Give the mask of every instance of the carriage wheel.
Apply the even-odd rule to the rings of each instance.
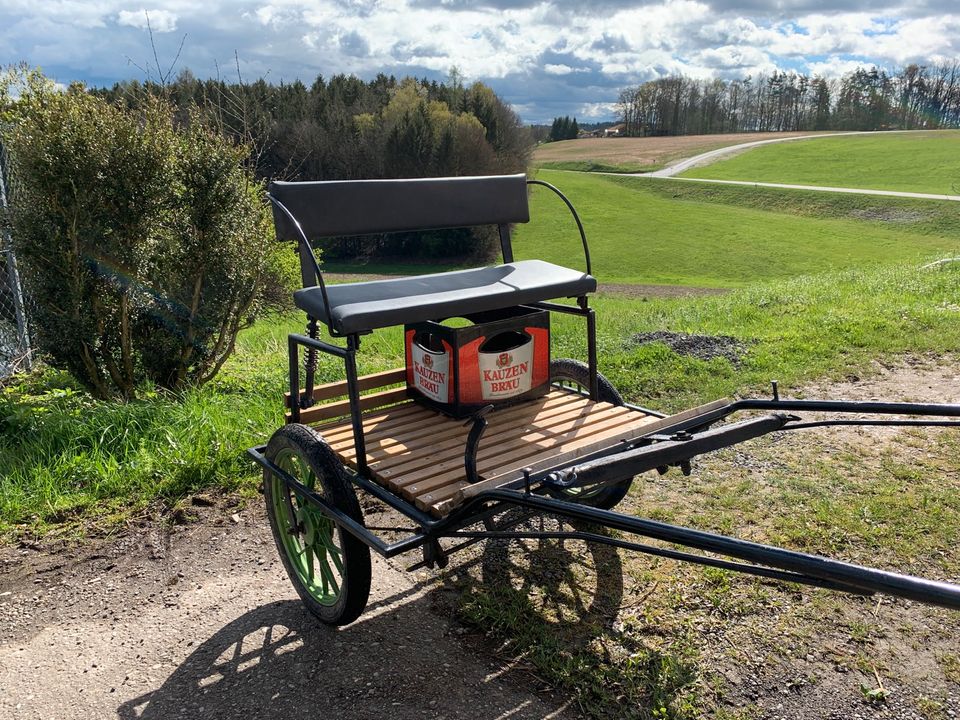
[[[633,477],[613,483],[584,488],[573,488],[555,492],[554,497],[602,509],[612,509],[625,497],[633,481]],[[550,362],[550,382],[565,387],[589,392],[589,369],[587,364],[573,359],[557,359]],[[598,373],[598,400],[618,406],[624,405],[624,401],[617,390],[603,375]]]
[[[352,622],[361,614],[367,602],[371,579],[370,548],[339,526],[316,506],[288,487],[280,478],[265,469],[263,486],[268,517],[281,559],[289,577],[307,609],[325,624],[342,625]],[[303,485],[319,493],[326,501],[351,518],[362,524],[363,518],[354,490],[339,460],[319,434],[305,425],[291,424],[278,429],[269,441],[265,456]]]

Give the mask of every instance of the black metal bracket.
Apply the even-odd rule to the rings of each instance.
[[[347,335],[347,348],[324,342],[318,339],[292,333],[288,337],[288,358],[290,409],[290,423],[300,422],[300,413],[303,404],[299,384],[299,347],[303,346],[310,350],[323,352],[340,358],[344,361],[350,410],[358,469],[361,474],[366,472],[367,464],[364,433],[362,423],[362,412],[360,408],[358,376],[356,361],[356,354],[360,346],[360,337],[356,334]],[[313,391],[311,386],[308,393],[311,400]],[[308,379],[312,384],[312,374],[308,374]]]
[[[597,401],[599,392],[598,383],[598,353],[596,335],[596,319],[594,310],[590,308],[587,296],[580,296],[576,298],[577,305],[573,306],[549,301],[542,301],[528,304],[528,306],[548,311],[581,316],[587,321],[587,342],[589,377],[589,396],[592,400]],[[659,416],[663,416],[658,413],[650,413]]]
[[[429,538],[424,542],[422,547],[423,553],[423,565],[431,569],[435,567],[442,569],[446,567],[448,563],[448,556],[436,538]]]
[[[321,270],[311,245],[300,223],[289,209],[267,192],[267,199],[293,224],[298,236],[298,254],[301,266],[301,277],[307,287],[310,283],[305,282],[309,279],[308,275],[312,273],[315,281],[313,285],[319,285],[324,303],[324,307],[329,308],[327,293]]]
[[[527,185],[539,185],[547,188],[556,194],[566,205],[570,211],[576,223],[581,240],[584,252],[586,264],[586,272],[588,275],[592,274],[591,260],[590,255],[589,248],[582,222],[576,210],[570,200],[557,188],[551,184],[541,180],[531,179],[527,179]]]
[[[774,413],[757,418],[726,425],[696,434],[681,430],[668,440],[629,450],[549,474],[544,480],[544,485],[556,490],[613,482],[664,466],[679,465],[684,474],[690,474],[689,462],[693,457],[770,433],[782,428],[789,422],[799,420],[796,416]]]
[[[491,404],[483,407],[473,414],[464,425],[471,426],[465,446],[464,455],[464,463],[467,482],[473,484],[480,480],[477,469],[477,458],[479,447],[479,442],[488,424],[485,416],[495,407]]]

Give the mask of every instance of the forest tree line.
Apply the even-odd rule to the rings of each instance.
[[[199,80],[187,69],[166,85],[128,81],[92,91],[114,102],[138,104],[145,94],[164,95],[185,113],[194,106],[215,111],[225,131],[257,147],[257,171],[260,177],[309,180],[409,177],[516,172],[525,170],[533,146],[517,115],[489,87],[479,82],[464,86],[454,71],[448,83],[380,75],[369,81],[341,74],[327,79],[319,75],[309,88],[301,80],[275,85],[260,79],[252,83]]]
[[[735,132],[838,130],[931,129],[960,127],[960,60],[924,65],[911,64],[892,73],[876,68],[859,68],[838,79],[776,71],[770,74],[730,81],[715,79],[698,80],[682,76],[665,77],[622,90],[618,99],[618,119],[625,125],[624,134],[632,136],[703,134]]]
[[[505,174],[526,171],[534,143],[515,112],[482,82],[465,86],[455,70],[445,82],[379,75],[368,82],[347,74],[317,79],[308,87],[300,81],[275,85],[260,79],[252,83],[199,80],[186,70],[166,85],[128,81],[94,92],[121,104],[138,104],[147,95],[164,95],[182,111],[185,122],[192,106],[213,112],[224,132],[255,147],[256,175],[265,179],[316,180]],[[344,238],[322,245],[327,255],[354,258],[370,255],[439,257],[489,253],[497,245],[495,233],[452,230],[417,236],[402,234],[372,238]]]
[[[580,132],[580,126],[575,116],[572,120],[569,116],[555,118],[552,123],[549,135],[547,141],[556,141],[572,139],[576,139]]]

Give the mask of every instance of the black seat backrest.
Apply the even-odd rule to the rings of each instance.
[[[530,221],[525,174],[465,177],[305,182],[271,182],[269,192],[274,201],[273,211],[278,240],[302,240],[292,221],[276,203],[280,203],[299,223],[307,239],[486,225],[499,225],[505,261],[513,260],[506,229],[509,224]],[[305,286],[309,274],[301,253]]]

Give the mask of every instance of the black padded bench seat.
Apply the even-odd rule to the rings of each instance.
[[[307,287],[294,292],[295,305],[324,323],[340,334],[359,333],[390,326],[457,316],[511,306],[568,297],[576,297],[595,292],[598,283],[591,275],[538,260],[524,260],[496,266],[385,280],[326,286],[330,308],[325,307],[320,287]]]

